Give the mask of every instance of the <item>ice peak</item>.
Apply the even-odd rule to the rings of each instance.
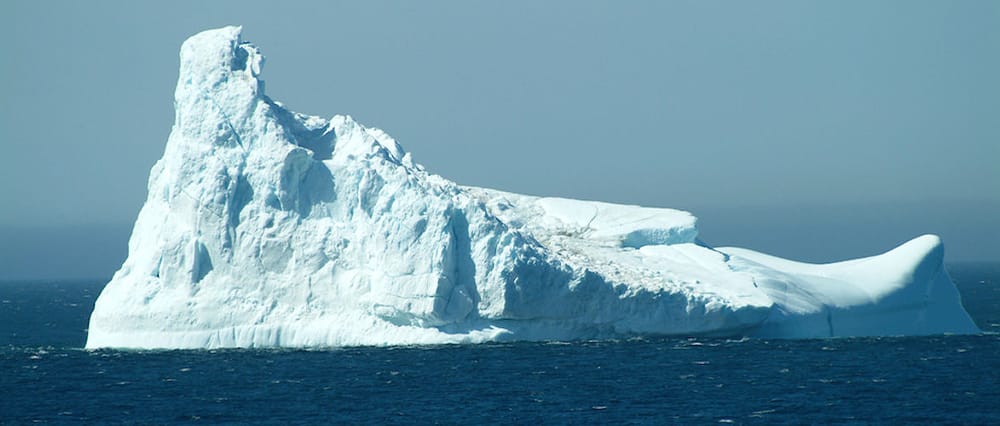
[[[241,38],[242,26],[228,26],[222,28],[204,31],[189,38],[182,44],[180,56],[180,73],[176,95],[178,99],[192,92],[210,92],[233,89],[229,83],[234,82],[248,89],[254,95],[263,95],[263,82],[259,77],[265,59],[257,47]]]

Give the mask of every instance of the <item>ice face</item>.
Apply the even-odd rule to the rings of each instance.
[[[386,132],[362,126],[344,115],[326,119],[294,113],[265,96],[261,73],[264,60],[257,47],[240,40],[240,27],[228,27],[196,34],[182,45],[175,101],[176,117],[163,157],[151,170],[147,199],[136,222],[127,259],[97,299],[86,347],[181,348],[427,344],[519,339],[579,339],[645,334],[690,335],[694,334],[793,337],[977,332],[942,266],[942,247],[937,237],[924,236],[882,256],[828,265],[805,265],[741,249],[714,249],[697,241],[696,217],[682,211],[513,194],[481,188],[463,187],[426,171]]]

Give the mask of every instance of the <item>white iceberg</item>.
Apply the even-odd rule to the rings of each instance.
[[[183,44],[179,77],[175,95],[176,119],[163,156],[151,170],[147,200],[136,221],[126,261],[98,298],[90,323],[87,347],[185,348],[426,344],[510,340],[603,338],[636,335],[690,335],[800,337],[974,333],[978,331],[961,305],[959,294],[942,266],[943,246],[936,236],[923,236],[881,256],[825,265],[796,263],[743,249],[709,247],[697,239],[696,217],[684,211],[521,195],[459,185],[425,171],[384,131],[363,127],[345,115],[326,119],[294,113],[264,95],[259,49],[241,40],[239,26],[198,33]]]

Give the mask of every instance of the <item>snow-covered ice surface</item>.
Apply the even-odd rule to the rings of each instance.
[[[256,47],[241,40],[238,26],[197,33],[182,45],[175,100],[176,118],[164,154],[151,171],[147,197],[130,240],[128,258],[98,298],[91,318],[87,347],[184,348],[433,344],[499,340],[604,338],[643,334],[796,337],[977,333],[942,265],[943,247],[936,236],[922,236],[880,256],[826,265],[803,264],[737,248],[711,248],[697,239],[696,217],[684,211],[512,194],[483,188],[463,187],[426,171],[385,132],[358,124],[347,115],[326,119],[294,113],[264,95],[260,74],[264,59]]]

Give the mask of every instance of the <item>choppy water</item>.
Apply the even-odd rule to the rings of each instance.
[[[483,422],[519,423],[662,423],[666,422],[743,423],[995,423],[1000,419],[1000,311],[1000,264],[954,265],[950,272],[962,291],[967,309],[983,330],[994,330],[983,335],[809,340],[640,339],[594,342],[493,344],[483,345],[321,350],[127,351],[82,351],[89,312],[103,282],[0,283],[0,420],[4,423],[57,422],[113,422],[162,423],[197,421],[212,423],[460,423]]]

